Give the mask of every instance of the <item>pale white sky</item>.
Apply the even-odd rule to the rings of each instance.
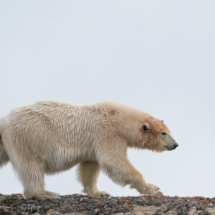
[[[159,186],[165,195],[215,197],[215,191],[215,131],[215,102],[214,98],[215,86],[215,0],[209,0],[84,0],[39,0],[35,1],[23,0],[0,0],[0,117],[7,115],[12,108],[32,103],[42,99],[51,99],[80,104],[89,103],[102,100],[112,100],[126,104],[142,110],[164,121],[170,129],[179,146],[175,151],[159,154],[147,151],[137,150],[128,150],[128,156],[133,165],[142,173],[147,182],[152,183]],[[65,194],[80,193],[82,186],[76,181],[75,168],[58,175],[46,177],[46,186],[47,190]],[[13,193],[22,193],[22,188],[10,164],[0,169],[0,193],[8,194]],[[135,191],[127,187],[123,188],[115,184],[102,173],[99,178],[98,187],[114,196],[140,195]]]

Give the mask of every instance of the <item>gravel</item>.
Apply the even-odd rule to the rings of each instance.
[[[188,197],[184,198],[175,196],[176,197],[160,196],[150,196],[146,195],[137,197],[116,197],[94,198],[89,197],[85,195],[80,195],[78,194],[62,196],[58,199],[46,199],[42,198],[38,199],[24,199],[21,194],[5,195],[0,194],[0,215],[13,215],[17,214],[24,215],[42,215],[49,214],[47,215],[74,214],[96,215],[99,214],[116,214],[120,215],[124,214],[131,215],[135,214],[160,215],[164,214],[171,215],[177,214],[178,215],[195,215],[193,214],[204,215],[215,214],[215,200],[207,198],[201,197]]]

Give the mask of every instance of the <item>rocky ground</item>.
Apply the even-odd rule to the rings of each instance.
[[[184,198],[175,196],[176,197],[160,196],[147,196],[147,195],[136,197],[116,197],[94,198],[89,197],[85,195],[78,195],[78,194],[62,196],[60,199],[24,199],[21,194],[5,195],[0,195],[0,215],[13,215],[17,214],[24,215],[46,215],[58,215],[62,214],[69,215],[79,215],[83,214],[86,215],[103,214],[134,215],[138,214],[149,215],[193,215],[197,214],[200,215],[204,215],[215,214],[215,199],[212,199],[200,197],[188,197]]]

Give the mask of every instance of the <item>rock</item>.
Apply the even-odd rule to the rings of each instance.
[[[197,211],[196,208],[197,207],[194,207],[190,208],[190,209],[188,213],[188,215],[195,215]]]
[[[215,214],[215,201],[211,199],[207,198],[199,197],[189,197],[185,198],[175,197],[171,197],[160,195],[145,195],[137,197],[119,197],[99,198],[93,198],[83,195],[74,194],[74,195],[61,196],[61,199],[46,199],[44,198],[32,200],[26,199],[19,195],[0,195],[0,214],[14,215],[18,214],[23,215],[60,215],[64,214],[79,215],[88,215],[99,214],[103,215],[108,214],[139,214],[173,214],[188,215],[205,214],[203,215]]]
[[[197,204],[197,201],[192,201],[191,205],[194,206]]]
[[[98,209],[95,209],[93,214],[95,215],[99,214],[99,213],[101,210],[97,208]]]
[[[208,207],[215,207],[215,204],[211,203],[210,204],[209,202]]]
[[[159,191],[156,193],[152,195],[160,196],[164,196],[162,192],[160,191]]]

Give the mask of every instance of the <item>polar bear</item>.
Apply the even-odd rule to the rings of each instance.
[[[0,167],[10,161],[23,185],[25,198],[59,198],[58,194],[44,190],[44,174],[52,174],[67,170],[78,164],[78,177],[84,188],[84,192],[93,197],[98,197],[105,194],[97,189],[97,180],[101,169],[116,183],[123,186],[128,185],[142,194],[154,194],[158,192],[159,188],[146,182],[140,172],[133,167],[126,155],[128,147],[152,150],[158,152],[174,150],[178,145],[172,137],[169,130],[163,122],[153,117],[146,113],[131,107],[111,101],[104,101],[86,105],[77,105],[55,101],[41,101],[34,104],[14,109],[9,115],[0,119]]]

